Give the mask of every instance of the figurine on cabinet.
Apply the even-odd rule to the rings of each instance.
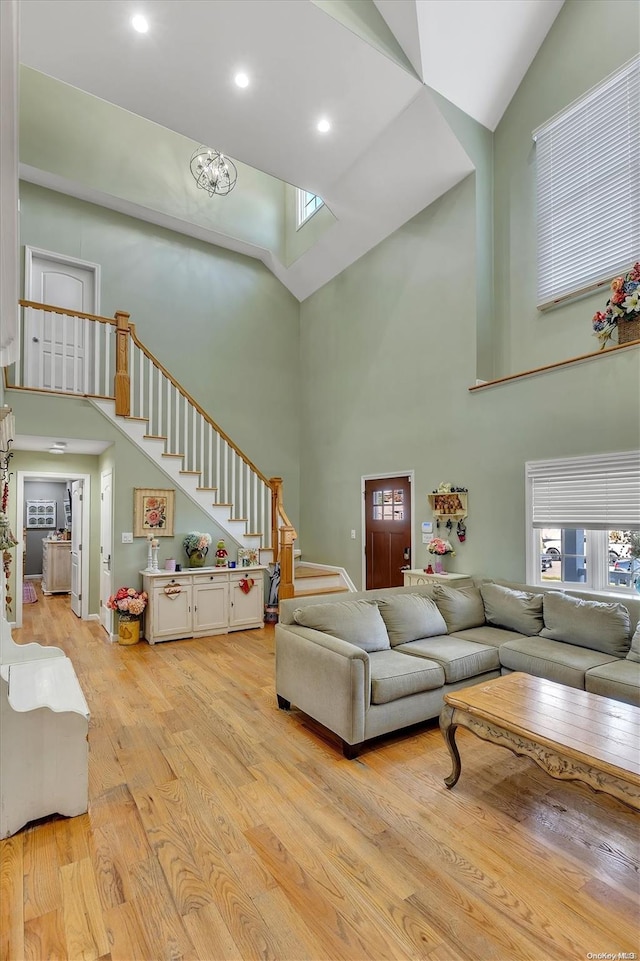
[[[224,540],[219,540],[217,543],[217,547],[215,555],[215,567],[223,567],[227,566],[228,551],[227,552]]]

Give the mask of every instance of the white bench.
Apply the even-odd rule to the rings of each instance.
[[[61,649],[32,643],[18,645],[13,641],[8,623],[0,619],[0,839],[15,833],[28,822],[55,813],[70,816],[86,813],[88,807],[88,735],[89,709],[71,662]]]

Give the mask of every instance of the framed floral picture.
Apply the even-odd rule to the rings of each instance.
[[[167,536],[171,538],[174,534],[174,513],[175,489],[145,489],[135,488],[134,493],[134,536],[139,537],[152,535],[158,537]]]

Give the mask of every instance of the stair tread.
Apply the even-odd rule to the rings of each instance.
[[[296,565],[295,570],[295,578],[298,579],[303,578],[318,577],[339,576],[338,572],[332,570]]]
[[[320,594],[341,593],[348,592],[348,588],[344,586],[338,587],[329,587],[304,590],[299,590],[295,587],[294,596],[296,597],[320,595]]]
[[[168,436],[162,435],[145,434],[144,436],[143,434],[143,439],[149,439],[166,441]]]
[[[198,486],[195,490],[202,492],[215,492],[219,489],[218,488],[212,487],[206,487]]]

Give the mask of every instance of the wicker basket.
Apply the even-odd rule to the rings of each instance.
[[[619,320],[617,325],[618,335],[618,344],[628,343],[636,340],[640,340],[640,312],[631,320]]]

